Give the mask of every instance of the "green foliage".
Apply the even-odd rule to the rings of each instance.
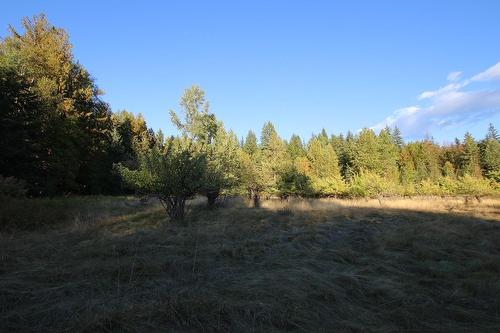
[[[201,192],[207,196],[209,206],[212,208],[218,196],[224,192],[228,192],[235,188],[238,184],[240,179],[240,168],[239,151],[240,149],[236,135],[232,132],[226,132],[222,124],[219,124],[213,142],[205,148],[207,159],[207,168]]]
[[[406,184],[410,182],[418,183],[423,180],[430,179],[433,181],[437,181],[441,176],[441,172],[439,162],[439,147],[429,141],[425,141],[421,142],[413,142],[406,145],[401,151],[398,162],[400,173],[401,183]]]
[[[381,169],[377,172],[383,177],[388,179],[397,180],[398,176],[398,167],[397,162],[399,153],[399,149],[395,142],[393,137],[389,128],[381,130],[378,137],[378,148],[377,155],[379,158],[382,165]]]
[[[332,146],[325,137],[320,135],[312,138],[309,142],[307,148],[307,159],[309,164],[306,173],[310,178],[313,191],[318,195],[323,196],[334,196],[339,195],[345,190],[345,185],[341,178],[337,156]]]
[[[365,128],[357,135],[354,141],[352,148],[352,154],[354,171],[357,173],[366,172],[374,172],[376,173],[383,169],[383,161],[379,158],[378,153],[379,152],[378,145],[378,139],[373,130]]]
[[[442,190],[440,184],[432,180],[428,179],[424,179],[419,182],[417,189],[417,193],[421,195],[443,195]]]
[[[291,161],[295,161],[297,158],[305,156],[306,152],[304,145],[300,137],[300,136],[293,134],[290,139],[286,146],[286,150],[288,154],[288,156]]]
[[[263,150],[264,149],[272,149],[268,146],[273,144],[272,140],[273,141],[275,141],[278,136],[277,132],[273,124],[269,121],[264,124],[262,129],[261,132],[261,137],[260,144]]]
[[[205,181],[207,165],[206,154],[200,153],[197,146],[193,141],[186,137],[176,138],[171,137],[165,143],[159,142],[151,148],[144,151],[139,152],[139,166],[137,170],[132,170],[120,164],[116,167],[126,183],[143,193],[156,195],[162,203],[171,219],[182,219],[184,215],[185,200],[191,198],[203,188]]]
[[[172,110],[170,110],[171,121],[172,121],[174,125],[192,140],[196,140],[204,144],[210,144],[217,130],[217,122],[214,115],[209,112],[209,104],[206,100],[204,91],[199,87],[193,84],[193,86],[185,90],[181,98],[180,103],[181,108],[184,115],[184,122],[180,121],[178,115]]]
[[[404,145],[404,141],[402,137],[402,135],[400,130],[397,126],[395,127],[394,127],[391,133],[392,139],[394,143],[397,147],[398,149],[402,149]]]
[[[491,183],[486,179],[482,178],[474,177],[468,174],[466,174],[459,178],[458,187],[455,193],[456,194],[482,195],[486,195],[493,194],[495,190]]]
[[[195,85],[185,90],[179,101],[181,116],[170,110],[171,120],[181,133],[180,137],[165,140],[163,133],[149,130],[143,117],[126,111],[111,113],[110,108],[101,98],[102,93],[87,70],[74,58],[68,35],[64,30],[51,25],[44,15],[22,20],[23,32],[11,28],[10,35],[0,41],[0,161],[0,195],[25,195],[24,187],[13,179],[25,179],[27,192],[30,196],[49,196],[65,194],[122,193],[128,190],[122,181],[135,190],[158,195],[173,218],[183,217],[185,200],[196,194],[206,195],[211,207],[219,195],[245,192],[258,201],[261,195],[338,196],[373,196],[394,194],[413,195],[483,194],[497,192],[500,181],[500,146],[498,133],[491,123],[484,140],[478,142],[467,132],[462,143],[458,138],[453,145],[440,146],[429,140],[404,143],[400,129],[387,127],[378,133],[366,128],[355,135],[351,133],[329,136],[325,129],[306,143],[297,135],[292,135],[289,142],[282,140],[271,122],[264,123],[258,145],[256,135],[251,130],[240,146],[234,133],[226,130],[211,111],[204,91]]]
[[[471,134],[467,132],[464,137],[463,151],[460,157],[460,163],[459,167],[460,175],[469,175],[477,177],[481,176],[480,162],[479,149]]]
[[[490,123],[488,127],[487,134],[485,139],[488,140],[493,140],[500,141],[500,136],[497,131],[495,127],[494,127],[492,123]]]
[[[250,130],[248,133],[243,145],[243,150],[248,154],[251,156],[255,154],[256,153],[258,149],[257,138],[254,132]]]
[[[279,193],[280,197],[298,196],[303,197],[311,196],[314,192],[311,186],[311,182],[308,176],[301,172],[293,165],[289,165],[281,172],[280,177],[278,183]]]
[[[234,188],[237,184],[239,176],[239,168],[238,151],[240,148],[236,137],[233,132],[227,133],[224,128],[222,123],[218,123],[214,114],[210,113],[208,103],[205,99],[205,93],[199,86],[193,86],[185,90],[180,102],[180,105],[184,114],[184,122],[180,121],[178,116],[171,110],[170,113],[172,121],[192,142],[197,144],[199,148],[199,152],[205,156],[207,161],[206,171],[199,191],[207,197],[209,206],[213,207],[218,196],[223,192]]]
[[[51,195],[69,192],[79,192],[90,193],[102,191],[102,187],[111,170],[111,162],[105,164],[110,138],[111,121],[109,107],[99,97],[101,93],[93,81],[90,75],[73,57],[68,37],[65,31],[54,27],[42,15],[31,19],[23,19],[22,24],[25,32],[20,33],[11,27],[11,34],[0,43],[1,103],[5,105],[2,109],[1,122],[7,122],[1,132],[1,142],[8,144],[20,139],[24,143],[21,151],[7,150],[2,158],[6,163],[1,166],[0,173],[25,178],[28,182],[31,194],[40,195]],[[21,154],[26,156],[20,159],[16,157]],[[18,143],[11,147],[19,147]]]
[[[500,142],[495,139],[487,138],[481,143],[480,150],[481,165],[485,176],[498,182],[500,182],[500,176],[499,178],[500,170]]]
[[[353,197],[375,197],[397,193],[397,185],[385,179],[376,173],[372,172],[363,172],[359,174],[354,176],[347,190],[348,196]]]
[[[286,164],[286,155],[285,144],[278,135],[272,123],[270,122],[266,122],[263,127],[261,137],[261,148],[259,152],[255,157],[256,167],[262,188],[263,192],[268,195],[277,195],[279,191],[277,183],[279,179],[281,170]]]

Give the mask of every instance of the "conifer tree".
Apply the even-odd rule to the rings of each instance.
[[[389,128],[381,130],[378,137],[378,149],[377,156],[379,157],[380,161],[381,168],[378,173],[383,177],[387,179],[393,180],[397,180],[398,176],[398,169],[397,162],[399,153],[399,149],[394,140],[392,136]]]
[[[498,182],[500,182],[500,143],[497,138],[496,131],[491,123],[488,132],[485,138],[480,144],[480,153],[481,167],[485,176]]]
[[[103,190],[101,186],[109,175],[111,162],[105,163],[111,140],[110,132],[112,127],[109,106],[99,98],[102,93],[95,84],[89,73],[73,58],[72,49],[67,33],[62,29],[57,28],[50,24],[43,14],[30,19],[26,18],[22,21],[24,32],[19,32],[11,27],[11,35],[0,42],[0,66],[8,66],[15,72],[21,75],[38,102],[38,107],[40,138],[37,142],[37,161],[33,163],[26,175],[34,180],[30,184],[32,188],[32,194],[60,194],[66,192],[98,193]]]
[[[243,145],[242,144],[243,149],[248,155],[252,156],[256,153],[258,149],[257,138],[254,132],[250,130],[247,135]]]
[[[497,131],[495,127],[494,127],[492,123],[490,123],[488,127],[487,135],[486,136],[486,140],[492,139],[493,140],[499,141],[500,140],[500,136],[499,136]]]
[[[360,173],[368,171],[370,172],[381,173],[383,167],[383,163],[380,158],[379,153],[379,144],[378,139],[373,130],[365,128],[357,135],[354,141],[353,150],[353,164],[356,173]]]
[[[479,149],[471,134],[467,132],[464,137],[463,146],[463,151],[460,157],[460,175],[481,176],[480,165]]]
[[[261,147],[258,158],[258,169],[262,181],[264,192],[269,195],[274,195],[279,192],[277,184],[281,170],[286,162],[286,152],[284,143],[276,131],[273,124],[270,122],[266,122],[263,127],[261,135]]]
[[[337,195],[341,193],[344,188],[340,173],[338,159],[336,154],[333,148],[323,135],[318,135],[310,140],[307,147],[307,154],[308,166],[305,173],[311,180],[312,189],[319,195],[326,196]]]
[[[404,142],[400,129],[396,126],[392,129],[391,135],[395,144],[398,148],[398,149],[402,149],[403,145],[404,147]]]
[[[292,162],[296,160],[297,158],[305,156],[306,151],[305,150],[303,143],[300,137],[300,136],[293,134],[290,139],[290,142],[286,145],[286,149],[289,157]]]

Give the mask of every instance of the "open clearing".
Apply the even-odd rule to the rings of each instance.
[[[0,331],[90,332],[179,331],[317,331],[364,332],[500,332],[500,199],[471,200],[467,203],[461,198],[384,199],[380,201],[302,200],[286,202],[266,201],[260,209],[251,208],[236,199],[218,209],[210,212],[197,202],[190,203],[186,226],[168,222],[160,205],[154,202],[142,206],[135,198],[106,198],[109,210],[99,208],[90,200],[55,224],[24,231],[8,229],[0,235]],[[40,211],[39,215],[47,219],[48,214]]]

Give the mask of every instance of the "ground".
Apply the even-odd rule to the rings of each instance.
[[[190,204],[185,224],[169,222],[158,202],[143,204],[136,198],[97,198],[84,200],[74,207],[46,201],[43,206],[58,210],[54,223],[47,223],[51,215],[41,208],[29,218],[24,214],[21,219],[27,228],[4,227],[0,235],[0,331],[89,332],[214,331],[251,332],[290,331],[389,332],[500,332],[500,199],[466,200],[462,198],[433,198],[362,200],[315,200],[267,201],[260,209],[250,208],[241,199],[228,200],[216,210],[207,210],[198,199]]]

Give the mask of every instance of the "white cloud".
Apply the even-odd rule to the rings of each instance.
[[[471,81],[493,81],[500,80],[500,62],[498,62],[498,63],[491,67],[487,69],[487,70],[476,75],[471,78]]]
[[[422,100],[427,99],[453,91],[457,90],[463,87],[468,84],[468,81],[465,81],[461,83],[451,83],[434,91],[427,91],[422,93],[418,96],[418,100]]]
[[[461,76],[462,74],[463,73],[459,71],[456,71],[449,73],[447,77],[447,80],[451,82],[457,81]]]
[[[422,104],[399,109],[382,121],[372,127],[374,129],[380,129],[386,126],[398,126],[404,135],[410,138],[422,137],[431,130],[441,130],[447,127],[472,123],[492,116],[500,111],[500,87],[485,89],[468,89],[477,81],[493,81],[500,80],[500,62],[485,71],[475,75],[470,79],[460,80],[461,72],[454,72],[449,74],[447,79],[450,83],[436,90],[423,92],[417,97]]]

